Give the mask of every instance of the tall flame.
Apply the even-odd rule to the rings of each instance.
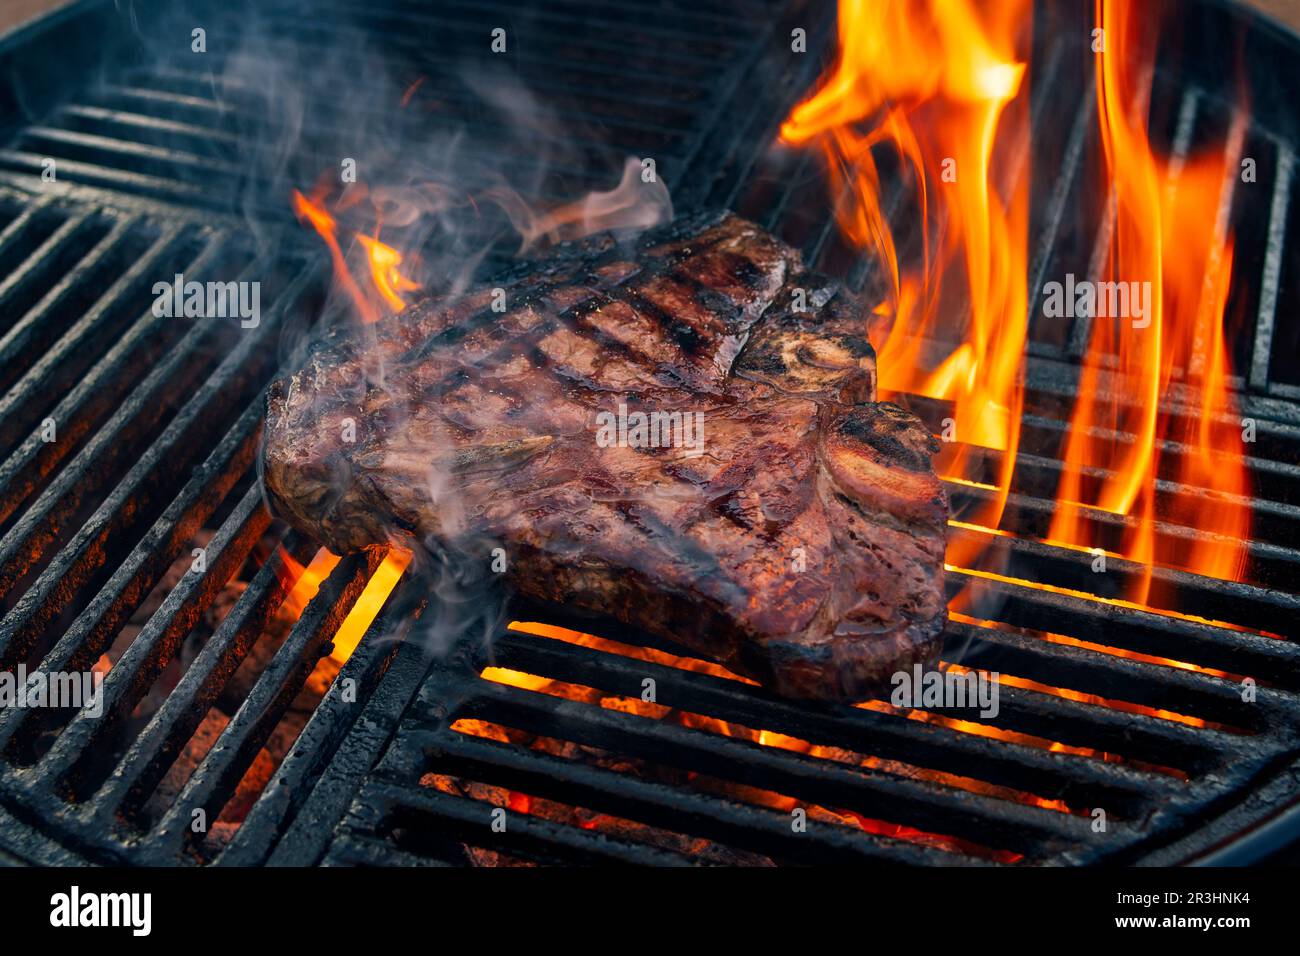
[[[968,519],[995,528],[1004,508],[1019,440],[1021,369],[1027,329],[1026,271],[1029,180],[1015,165],[1028,138],[1026,63],[1016,47],[1029,39],[1030,0],[986,4],[968,0],[919,0],[905,4],[842,0],[839,10],[839,57],[815,94],[795,108],[781,129],[782,140],[795,145],[815,141],[823,151],[838,202],[834,213],[848,239],[874,251],[887,276],[888,299],[876,312],[892,318],[878,353],[880,384],[885,393],[909,392],[952,402],[952,428],[946,437],[963,443],[944,465],[948,477],[962,477],[969,445],[1002,451],[997,494],[981,513]],[[923,232],[922,263],[912,269],[902,264],[881,201],[879,172],[873,150],[879,143],[891,145],[915,178]],[[950,344],[962,316],[952,303],[962,298],[969,304],[960,341]],[[947,340],[950,351],[937,365],[928,360],[927,349]]]
[[[1018,453],[1028,318],[1028,156],[1027,61],[1019,49],[1030,40],[1030,1],[981,3],[976,0],[840,0],[838,57],[811,96],[795,107],[780,130],[783,142],[818,146],[826,160],[839,228],[851,242],[872,252],[884,278],[885,300],[874,310],[870,330],[877,343],[881,390],[947,400],[953,409],[939,470],[950,481],[977,485],[977,447],[999,451],[996,484],[980,510],[962,515],[964,525],[996,530],[1006,505]],[[1228,221],[1233,150],[1244,128],[1239,119],[1228,139],[1190,157],[1160,158],[1146,135],[1155,30],[1133,19],[1150,11],[1126,0],[1096,0],[1096,18],[1106,42],[1097,57],[1098,110],[1108,187],[1114,202],[1108,254],[1096,282],[1150,282],[1150,309],[1136,324],[1128,319],[1093,318],[1049,539],[1076,548],[1094,547],[1090,508],[1129,517],[1119,552],[1149,570],[1131,600],[1147,601],[1152,563],[1169,563],[1215,577],[1240,578],[1249,530],[1248,483],[1223,321],[1234,259]],[[919,255],[905,255],[890,227],[878,161],[880,147],[894,150],[917,199],[921,239]],[[1163,520],[1205,532],[1177,553],[1157,548],[1156,511]],[[981,563],[979,536],[969,536],[950,546],[949,564],[969,568]],[[1210,492],[1209,506],[1195,494],[1156,499],[1158,476]],[[1167,397],[1178,376],[1195,396],[1171,414]]]
[[[1178,481],[1212,492],[1213,502],[1175,500],[1162,512],[1169,520],[1223,537],[1198,537],[1176,561],[1190,570],[1219,578],[1238,579],[1243,569],[1250,517],[1242,438],[1232,391],[1223,322],[1233,263],[1233,244],[1227,228],[1229,152],[1220,143],[1188,158],[1158,156],[1147,138],[1145,109],[1150,93],[1151,29],[1136,22],[1137,6],[1113,0],[1095,0],[1096,20],[1107,41],[1097,55],[1096,81],[1100,129],[1114,201],[1114,225],[1102,280],[1150,285],[1150,310],[1140,318],[1094,318],[1068,441],[1050,538],[1075,545],[1090,544],[1082,505],[1132,517],[1121,551],[1148,567],[1134,600],[1146,601],[1152,563],[1156,561],[1156,482],[1162,450],[1171,442],[1185,446],[1175,471]],[[1199,392],[1198,404],[1184,417],[1160,412],[1164,398],[1179,371]],[[1095,489],[1085,488],[1085,472],[1098,466],[1108,471]]]

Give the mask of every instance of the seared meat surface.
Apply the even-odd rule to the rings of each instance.
[[[895,405],[876,402],[875,359],[860,306],[832,281],[804,271],[798,253],[750,222],[717,214],[677,223],[628,252],[606,238],[569,249],[505,283],[451,300],[430,298],[375,326],[327,333],[298,369],[272,386],[264,449],[264,482],[277,512],[339,554],[381,544],[493,542],[506,550],[509,585],[526,598],[607,616],[676,642],[791,696],[846,700],[881,690],[894,672],[936,660],[946,617],[943,578],[947,501],[929,462],[938,445],[919,420]],[[467,560],[491,560],[485,549],[466,544]]]

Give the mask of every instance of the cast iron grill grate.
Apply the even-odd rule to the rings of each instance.
[[[1230,144],[1260,161],[1260,188],[1232,199],[1246,263],[1239,289],[1252,323],[1242,340],[1241,406],[1260,428],[1250,465],[1255,519],[1245,583],[1213,581],[1177,570],[1177,547],[1197,532],[1166,521],[1158,528],[1157,604],[1142,610],[1112,600],[1141,568],[1118,559],[1100,581],[1079,554],[1043,544],[1060,462],[1053,456],[1074,394],[1081,330],[1032,329],[1025,434],[1006,520],[1004,579],[976,582],[998,607],[994,620],[953,620],[944,656],[1010,674],[996,719],[936,723],[879,708],[800,706],[706,669],[688,670],[635,648],[681,651],[600,623],[567,621],[562,609],[513,607],[511,619],[581,627],[613,642],[594,647],[514,627],[431,660],[404,636],[435,610],[412,579],[394,592],[226,843],[193,833],[195,810],[216,821],[229,805],[378,565],[380,555],[348,557],[336,565],[195,766],[161,809],[149,803],[243,661],[258,650],[295,577],[317,549],[267,516],[253,474],[265,384],[276,369],[276,339],[295,316],[316,313],[327,273],[308,242],[260,242],[221,210],[285,212],[276,177],[244,162],[240,145],[256,126],[236,92],[215,96],[210,72],[151,58],[60,89],[34,121],[12,130],[0,158],[0,302],[6,315],[0,430],[0,667],[91,668],[202,527],[213,529],[204,571],[184,574],[108,672],[104,715],[0,713],[0,810],[13,855],[36,861],[279,863],[462,863],[477,849],[540,862],[840,861],[1085,863],[1182,858],[1257,821],[1282,802],[1297,752],[1300,652],[1295,643],[1300,394],[1294,352],[1300,289],[1291,196],[1296,132],[1263,101]],[[502,22],[519,41],[511,62],[525,83],[593,134],[544,188],[562,195],[607,184],[602,174],[628,154],[654,153],[680,207],[724,205],[765,224],[858,288],[872,279],[826,218],[824,187],[811,154],[768,150],[775,122],[816,72],[813,56],[789,70],[788,26],[808,22],[811,50],[822,48],[830,23],[774,4],[691,4],[644,22],[639,5],[560,2],[531,13],[512,4],[326,5],[352,15],[288,27],[287,3],[262,10],[277,55],[312,58],[377,45],[403,78],[453,90],[419,125],[462,124],[485,137],[494,131],[452,79],[421,59]],[[1028,158],[1035,181],[1053,184],[1035,203],[1032,281],[1088,259],[1101,216],[1088,208],[1083,172],[1095,120],[1063,31],[1040,22],[1033,111],[1040,128],[1052,103],[1084,101],[1054,147]],[[263,325],[253,331],[169,323],[150,314],[147,289],[157,278],[212,270],[265,281]],[[1166,68],[1154,115],[1166,117],[1171,144],[1186,149],[1204,125],[1234,122],[1218,78]],[[227,581],[255,566],[234,606],[148,715],[137,712]],[[491,830],[489,791],[581,809],[586,826],[514,812],[504,833]],[[601,702],[638,698],[649,676],[661,706],[751,732],[726,737],[711,725],[640,716]],[[300,172],[309,179],[339,134],[324,111],[307,126]],[[589,690],[577,701],[483,677],[490,666]],[[1265,61],[1295,63],[1291,42],[1256,25],[1250,35]],[[852,814],[868,827],[820,817],[793,833],[789,803]],[[66,40],[104,23],[106,4],[90,4],[58,29]],[[239,18],[202,8],[219,70],[221,37]],[[1209,2],[1197,30],[1212,35],[1228,12]],[[1112,540],[1125,519],[1094,517],[1098,544]],[[749,739],[757,733],[822,748],[815,754]],[[936,428],[945,409],[918,399],[913,407]],[[480,784],[453,792],[430,785],[430,775]],[[1197,495],[1163,475],[1160,496]],[[44,158],[58,160],[59,182],[39,181]],[[1258,681],[1258,701],[1243,703],[1239,680]],[[1108,832],[1093,832],[1091,809],[1107,810]],[[981,492],[949,487],[958,509]],[[985,541],[989,533],[959,525],[952,535]],[[40,440],[47,418],[61,431],[57,443]],[[512,731],[492,738],[470,731],[485,725]],[[519,733],[565,746],[525,746]],[[29,57],[50,37],[26,37]]]

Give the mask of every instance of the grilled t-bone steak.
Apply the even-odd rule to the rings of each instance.
[[[522,598],[608,616],[696,651],[789,696],[834,699],[862,697],[886,687],[894,672],[936,659],[946,616],[943,577],[946,499],[929,462],[938,445],[919,420],[893,404],[877,403],[875,361],[860,305],[827,278],[805,272],[798,253],[753,224],[727,214],[677,221],[630,252],[606,237],[569,248],[498,287],[450,299],[428,298],[390,319],[359,329],[335,329],[314,345],[303,365],[271,388],[264,452],[264,481],[277,512],[339,553],[390,543],[494,541],[506,550],[509,583]],[[663,447],[648,447],[635,412],[682,416],[656,419]],[[690,427],[703,420],[702,446]]]

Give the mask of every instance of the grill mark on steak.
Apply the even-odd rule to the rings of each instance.
[[[653,319],[681,351],[689,355],[697,355],[703,348],[707,342],[696,329],[677,319],[653,301],[645,297],[641,289],[625,289],[620,300],[640,313]]]
[[[610,617],[694,649],[787,695],[828,699],[855,698],[883,689],[894,672],[936,660],[946,617],[943,582],[946,500],[928,462],[939,446],[920,422],[899,407],[875,402],[874,353],[864,335],[866,312],[835,283],[804,271],[799,255],[752,224],[726,215],[680,222],[628,249],[603,240],[563,247],[553,260],[521,267],[497,282],[507,290],[507,312],[495,313],[485,289],[455,301],[425,299],[398,316],[352,334],[334,330],[309,351],[303,366],[271,388],[263,459],[267,493],[278,513],[340,553],[399,539],[437,554],[470,553],[455,546],[464,536],[501,542],[511,554],[507,578],[522,599]],[[705,414],[703,454],[676,447],[602,447],[595,441],[596,415],[623,401],[632,410]],[[356,444],[341,442],[337,426],[344,417],[357,421]],[[794,289],[806,291],[807,312],[794,309]]]

